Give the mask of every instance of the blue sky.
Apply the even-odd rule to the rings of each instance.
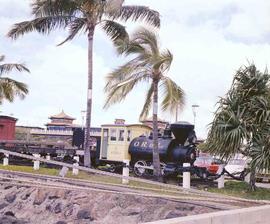
[[[162,16],[162,24],[160,32],[160,40],[162,47],[170,49],[174,55],[174,61],[169,74],[186,92],[186,105],[180,115],[180,119],[193,122],[191,105],[196,104],[200,105],[197,111],[197,131],[199,137],[206,137],[207,131],[207,125],[211,122],[216,103],[220,96],[224,96],[230,85],[235,71],[242,65],[252,61],[263,71],[270,62],[270,2],[263,0],[180,0],[126,0],[125,4],[142,4],[159,11]],[[53,32],[48,36],[44,36],[34,33],[26,35],[16,41],[11,41],[5,36],[12,24],[31,18],[29,0],[0,0],[0,54],[5,54],[9,63],[14,61],[26,63],[32,74],[24,74],[13,73],[12,77],[25,82],[29,85],[30,93],[23,101],[17,100],[12,104],[5,102],[0,109],[6,115],[12,114],[19,119],[18,124],[23,125],[37,125],[41,126],[48,122],[48,116],[59,113],[63,108],[67,114],[77,118],[76,123],[81,124],[81,110],[85,110],[86,103],[87,57],[86,37],[82,35],[70,42],[60,47],[55,46],[66,37],[66,32],[62,31]],[[124,58],[118,58],[115,53],[112,44],[102,31],[98,30],[95,35],[94,54],[94,100],[92,121],[94,126],[113,122],[115,118],[125,118],[128,123],[137,123],[145,94],[145,86],[138,87],[123,103],[115,105],[107,110],[103,110],[104,98],[103,88],[105,84],[105,75],[123,62]],[[174,116],[167,114],[159,113],[161,118],[170,121],[174,121]],[[137,26],[131,25],[128,30],[131,31]]]

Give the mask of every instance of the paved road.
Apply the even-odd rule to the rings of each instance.
[[[270,189],[270,183],[256,183],[256,186]]]

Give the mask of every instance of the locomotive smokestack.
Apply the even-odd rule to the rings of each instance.
[[[194,133],[194,137],[195,136],[194,127],[195,126],[187,122],[178,122],[170,125],[170,128],[173,133],[173,134],[175,137],[175,138],[179,144],[184,145],[184,144],[188,138],[191,133]]]

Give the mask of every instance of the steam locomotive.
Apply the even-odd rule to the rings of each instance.
[[[132,167],[134,172],[138,177],[147,174],[151,174],[153,170],[152,158],[153,142],[153,136],[149,127],[141,124],[131,125],[119,124],[117,125],[103,125],[101,135],[101,143],[96,150],[96,161],[98,165],[110,164],[112,170],[119,165],[120,165],[126,160],[130,161],[130,167]],[[163,133],[160,133],[158,139],[158,146],[160,157],[162,173],[165,175],[178,172],[183,167],[183,163],[188,163],[193,164],[196,158],[196,136],[193,125],[187,122],[177,122],[179,123],[174,123],[167,126]]]
[[[186,122],[172,124],[165,129],[163,134],[158,137],[158,147],[160,156],[161,166],[163,174],[169,172],[168,167],[172,168],[183,167],[183,163],[189,163],[193,164],[196,158],[196,149],[195,145],[196,141],[196,137],[194,129],[194,126]],[[153,140],[152,135],[148,136],[141,136],[135,139],[130,143],[129,150],[131,157],[132,164],[134,164],[134,171],[137,176],[141,176],[152,169],[152,160]]]

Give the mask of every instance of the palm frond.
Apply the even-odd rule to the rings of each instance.
[[[126,81],[134,78],[137,77],[137,74],[148,74],[148,78],[150,78],[151,70],[148,66],[147,68],[147,62],[146,62],[139,57],[137,57],[116,69],[112,72],[106,77],[106,82],[105,91],[109,91],[112,87],[112,86],[119,85],[119,83],[126,82]]]
[[[119,14],[121,9],[124,2],[124,0],[107,0],[106,7],[105,11],[107,15],[112,15]]]
[[[142,72],[133,73],[131,78],[130,76],[130,78],[117,83],[114,83],[114,85],[111,85],[110,88],[105,88],[105,91],[107,94],[106,102],[105,103],[104,108],[107,108],[116,103],[119,102],[123,101],[126,97],[133,89],[137,84],[148,79],[149,77],[149,75],[144,71],[140,71]],[[107,82],[108,84],[108,80],[112,80],[109,76]]]
[[[29,72],[31,71],[26,67],[26,66],[22,64],[18,64],[14,63],[15,64],[8,63],[10,64],[4,64],[0,65],[0,75],[5,74],[3,73],[8,73],[14,70],[16,70],[20,72],[24,71]]]
[[[37,18],[30,21],[21,22],[14,25],[7,35],[9,37],[13,39],[17,39],[18,37],[30,32],[35,31],[36,31],[43,34],[47,34],[51,32],[53,30],[59,28],[63,28],[67,27],[70,22],[71,22],[73,18],[69,16],[46,16],[48,17]]]
[[[160,27],[160,14],[156,11],[144,6],[122,6],[122,7],[119,14],[115,14],[110,16],[114,19],[120,19],[126,21],[130,20],[135,21],[136,21],[140,20],[145,22],[156,27]]]
[[[216,155],[220,155],[223,158],[229,158],[234,156],[238,152],[242,145],[243,141],[247,137],[246,128],[239,118],[234,112],[230,110],[226,110],[221,113],[216,115],[212,124],[211,125],[211,129],[208,136],[207,141],[207,145],[210,152]]]
[[[135,41],[127,39],[128,40],[118,40],[114,42],[114,45],[118,54],[120,55],[124,55],[126,56],[134,54],[144,54],[146,53],[146,49],[138,43]]]
[[[172,113],[176,111],[176,107],[177,108],[181,107],[179,108],[183,109],[185,102],[185,97],[184,92],[181,88],[180,86],[179,86],[173,81],[168,77],[163,77],[161,81],[161,85],[163,100],[161,104],[162,110],[165,111],[169,111]]]
[[[69,35],[64,41],[59,44],[58,45],[58,46],[62,45],[68,41],[72,40],[78,33],[78,32],[83,31],[87,32],[86,31],[87,23],[87,19],[85,18],[77,18],[75,19],[68,25],[69,29]]]
[[[81,1],[79,0],[76,1],[72,0],[37,0],[39,1],[35,1],[31,4],[32,8],[32,14],[37,18],[51,16],[60,16],[58,15],[65,16],[75,16],[75,15],[78,10],[79,5],[77,4]]]
[[[250,148],[250,157],[253,158],[251,162],[251,166],[256,167],[257,171],[264,173],[262,172],[268,173],[270,170],[270,139],[268,131],[269,130],[268,128],[267,132],[262,133],[256,136],[254,136],[254,141]]]
[[[134,68],[134,64],[131,62],[129,62],[121,66],[110,73],[106,76],[106,82],[105,89],[104,87],[105,92],[110,91],[110,89],[114,86],[119,84],[120,83],[125,82],[125,81],[130,79],[131,78],[134,71],[133,68]]]
[[[158,58],[157,58],[155,63],[153,67],[154,69],[161,70],[163,72],[168,71],[170,68],[171,64],[173,60],[173,56],[171,52],[169,50],[165,50],[167,51],[162,52]]]
[[[9,78],[0,78],[0,104],[2,103],[3,99],[7,99],[8,101],[13,102],[15,97],[15,96],[19,96],[22,100],[24,98],[27,93],[28,95],[28,89],[27,85],[21,82],[19,82]]]
[[[114,21],[108,20],[104,20],[103,22],[102,20],[101,26],[102,28],[114,43],[116,43],[120,41],[124,42],[128,41],[129,37],[128,33],[126,31],[125,27],[122,25]]]
[[[81,5],[80,9],[83,14],[89,18],[91,18],[92,22],[96,22],[101,21],[106,9],[106,5],[107,3],[106,1],[94,0],[81,0],[80,6]]]
[[[154,89],[153,82],[149,89],[146,95],[146,97],[144,105],[142,110],[140,114],[140,120],[144,120],[148,115],[152,105],[152,99],[154,91]]]
[[[132,36],[131,40],[139,44],[143,47],[149,52],[149,51],[152,52],[153,57],[159,56],[160,55],[159,50],[159,43],[158,39],[159,39],[157,35],[154,31],[150,29],[146,29],[145,27],[141,27],[135,31]]]

